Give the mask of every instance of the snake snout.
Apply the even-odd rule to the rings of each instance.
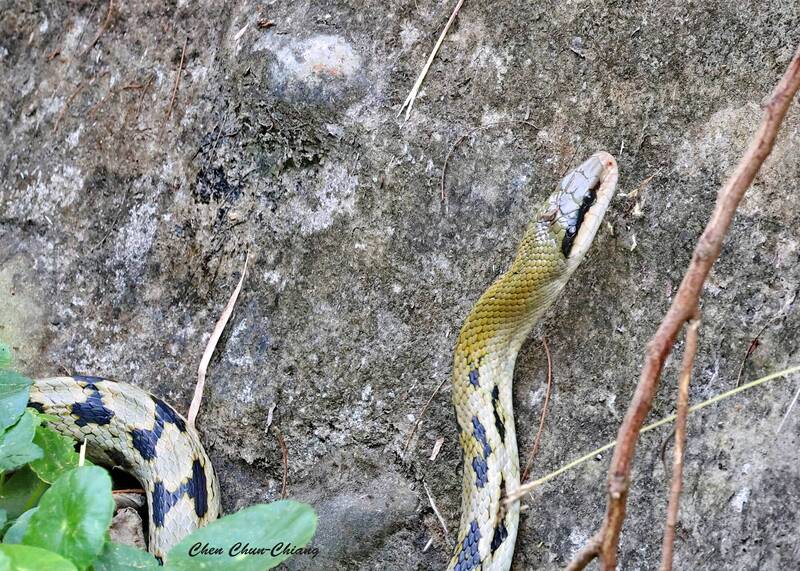
[[[583,163],[565,176],[561,183],[560,188],[565,197],[572,197],[573,201],[578,204],[582,204],[586,197],[593,194],[600,184],[604,166],[600,159],[595,154]]]

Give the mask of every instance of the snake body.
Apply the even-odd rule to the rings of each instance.
[[[41,379],[34,382],[29,399],[29,405],[56,418],[50,423],[56,430],[81,442],[87,441],[87,454],[93,461],[110,466],[118,466],[138,479],[145,491],[149,509],[149,551],[163,560],[169,549],[194,530],[217,518],[220,512],[220,496],[219,485],[211,463],[203,448],[197,433],[176,410],[160,399],[132,385],[98,377],[76,376]]]
[[[463,486],[460,527],[455,552],[447,568],[453,571],[488,570],[507,570],[511,565],[519,522],[519,502],[505,508],[503,497],[520,485],[519,464],[512,403],[512,379],[517,353],[528,334],[562,289],[587,252],[613,195],[618,175],[615,159],[606,152],[598,152],[566,176],[552,195],[544,202],[526,231],[510,269],[485,291],[464,322],[456,344],[453,369],[453,399],[460,428],[460,443],[463,450]]]

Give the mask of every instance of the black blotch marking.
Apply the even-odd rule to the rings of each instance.
[[[77,417],[75,424],[82,427],[91,424],[104,425],[109,424],[115,413],[104,405],[101,395],[95,383],[101,382],[103,380],[96,377],[74,377],[78,380],[85,383],[83,387],[84,391],[89,391],[86,401],[78,403],[73,403],[70,408],[71,413]],[[100,379],[92,381],[85,381],[85,379]]]
[[[31,401],[28,402],[28,407],[32,408],[36,410],[40,413],[45,413],[44,407],[42,403]]]
[[[476,484],[478,488],[483,488],[486,484],[488,480],[488,465],[485,459],[477,455],[472,462],[472,466],[476,474]]]
[[[482,489],[488,480],[488,465],[486,460],[492,452],[491,447],[488,441],[485,428],[476,416],[472,416],[473,434],[477,441],[482,445],[483,453],[483,457],[477,456],[473,459],[472,464],[474,470],[476,474],[476,485]]]
[[[195,512],[198,517],[202,517],[207,513],[208,500],[206,487],[207,481],[202,464],[198,459],[194,459],[192,466],[192,475],[174,491],[168,491],[161,480],[157,480],[154,484],[154,488],[151,508],[153,522],[156,527],[163,527],[165,517],[185,493],[194,500]]]
[[[156,418],[161,418],[163,422],[169,422],[175,425],[181,433],[186,431],[185,422],[173,408],[157,397],[151,397],[156,406]]]
[[[478,550],[478,546],[481,536],[477,521],[473,520],[470,525],[470,529],[463,541],[457,557],[457,561],[454,567],[454,571],[470,571],[474,569],[480,568],[480,560]]]
[[[145,460],[150,460],[156,457],[156,446],[163,432],[164,427],[167,422],[174,424],[179,431],[186,432],[186,426],[184,421],[173,408],[160,399],[155,397],[151,397],[155,404],[155,426],[151,429],[133,429],[131,432],[132,444],[135,448]]]
[[[500,415],[499,409],[500,405],[499,400],[499,389],[496,384],[493,389],[491,394],[492,400],[492,404],[494,416],[495,426],[500,436],[501,441],[504,442],[505,438],[505,427]]]
[[[578,215],[574,227],[570,229],[568,228],[562,241],[561,250],[565,258],[568,258],[574,242],[575,237],[583,222],[586,213],[594,203],[596,196],[595,191],[597,187],[595,187],[588,192],[584,197],[578,211]]]
[[[479,374],[478,369],[472,369],[469,373],[469,380],[471,384],[475,387],[479,387]]]
[[[491,552],[493,553],[500,547],[503,542],[508,536],[508,532],[505,526],[504,522],[501,521],[495,529],[491,543]]]
[[[201,462],[197,459],[194,459],[192,469],[192,476],[187,483],[187,492],[189,496],[195,500],[195,513],[200,519],[206,514],[208,507],[207,482],[206,476]]]
[[[497,519],[499,523],[496,525],[490,547],[493,554],[508,536],[508,532],[503,520],[505,514],[502,503],[498,507]],[[502,499],[506,497],[505,479],[501,475],[500,488],[500,498]]]
[[[105,378],[97,376],[81,375],[74,375],[72,378],[78,381],[85,382],[91,384],[95,384],[100,383],[106,380]]]
[[[473,433],[478,442],[482,444],[483,450],[484,458],[488,458],[491,453],[491,447],[488,441],[485,429],[477,417],[478,416],[473,416],[472,419],[473,429]]]

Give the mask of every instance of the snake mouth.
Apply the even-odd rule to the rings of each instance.
[[[598,155],[594,155],[564,177],[555,196],[556,219],[565,232],[561,245],[561,251],[565,258],[569,259],[575,242],[587,214],[596,202],[597,192],[601,185],[604,166]]]

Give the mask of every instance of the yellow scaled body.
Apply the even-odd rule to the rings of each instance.
[[[565,177],[557,189],[540,208],[522,240],[511,268],[484,292],[463,325],[455,349],[453,375],[453,398],[461,431],[460,441],[464,454],[462,510],[457,546],[448,568],[457,571],[510,569],[519,522],[519,503],[503,508],[502,500],[506,493],[519,487],[519,464],[512,403],[512,379],[517,353],[531,329],[555,299],[583,258],[595,235],[613,194],[617,179],[616,163],[609,153],[599,152]]]

